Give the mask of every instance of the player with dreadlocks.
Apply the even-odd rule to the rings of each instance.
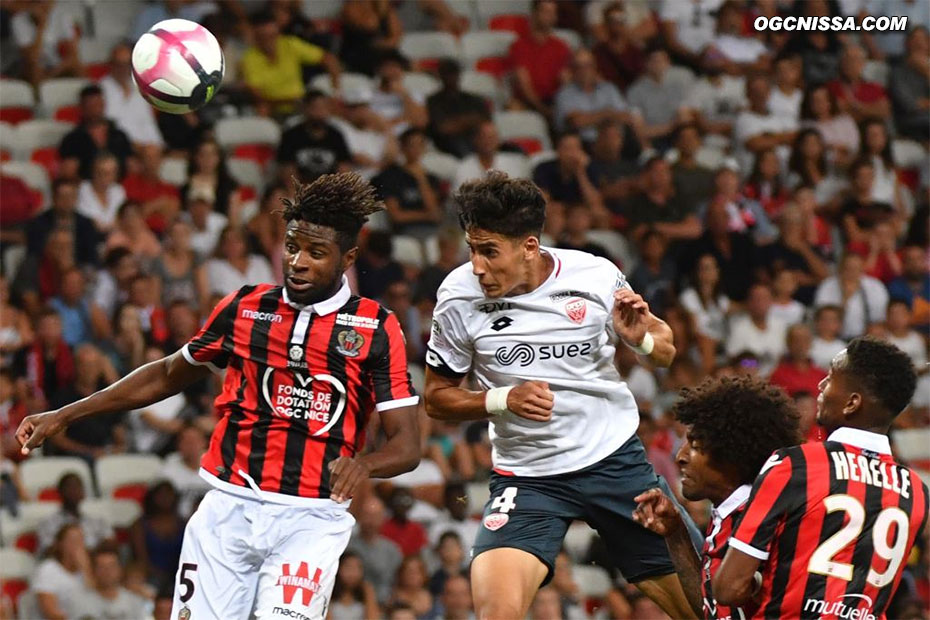
[[[411,470],[420,462],[415,395],[407,372],[404,338],[397,318],[375,301],[352,295],[343,272],[356,261],[358,235],[368,216],[382,208],[371,186],[355,173],[327,175],[297,189],[295,200],[285,201],[284,286],[248,284],[220,301],[198,334],[177,353],[141,367],[108,388],[60,409],[27,417],[16,432],[25,454],[79,418],[148,407],[214,372],[225,372],[222,391],[214,402],[219,419],[199,473],[213,486],[186,527],[176,582],[172,618],[232,618],[259,617],[324,618],[339,562],[355,521],[346,509],[358,484],[370,476],[385,478]],[[376,409],[387,440],[376,450],[361,455],[367,418]]]
[[[634,499],[639,503],[633,519],[664,538],[691,606],[699,616],[723,620],[749,618],[755,611],[750,604],[741,608],[718,605],[711,590],[711,578],[716,572],[728,548],[727,542],[744,511],[753,483],[761,468],[773,452],[799,443],[799,416],[792,402],[781,389],[747,376],[735,378],[708,379],[695,389],[685,388],[672,410],[674,417],[686,427],[686,437],[676,456],[681,473],[682,496],[691,501],[710,500],[713,505],[712,518],[700,558],[696,554],[676,505],[658,489],[652,489]]]

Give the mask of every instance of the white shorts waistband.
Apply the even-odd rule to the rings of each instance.
[[[220,479],[202,467],[199,471],[199,476],[217,489],[244,499],[277,504],[318,508],[329,508],[347,510],[349,503],[340,503],[328,498],[314,498],[295,496],[261,490],[257,488],[245,487],[233,484]]]

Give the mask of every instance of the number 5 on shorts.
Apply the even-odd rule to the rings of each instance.
[[[188,571],[197,571],[197,563],[183,563],[179,575],[179,586],[183,586],[184,590],[180,595],[180,599],[181,603],[187,603],[193,595],[195,591],[195,585],[192,579],[186,576]]]
[[[505,514],[516,508],[515,499],[518,491],[518,487],[510,486],[512,487],[506,487],[501,495],[493,500],[491,507],[492,511],[497,511]]]

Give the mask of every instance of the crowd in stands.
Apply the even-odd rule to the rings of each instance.
[[[150,408],[80,420],[25,459],[12,435],[24,416],[74,402],[184,345],[220,298],[245,283],[282,282],[280,199],[322,174],[353,169],[372,181],[387,207],[362,233],[360,259],[349,274],[352,289],[393,309],[405,331],[412,376],[419,387],[436,292],[445,275],[468,258],[450,196],[461,183],[495,169],[535,181],[548,199],[544,245],[588,251],[612,260],[674,332],[677,357],[669,370],[651,368],[622,346],[616,364],[641,408],[641,435],[655,468],[675,486],[681,431],[667,413],[679,390],[712,375],[755,373],[784,388],[796,401],[811,440],[824,438],[814,419],[819,384],[833,356],[852,338],[866,333],[892,342],[911,355],[920,377],[917,394],[891,434],[899,458],[930,471],[930,248],[928,212],[930,193],[930,4],[923,0],[367,0],[167,0],[83,3],[60,0],[5,0],[0,7],[0,244],[0,438],[2,446],[0,617],[59,618],[168,618],[184,525],[209,487],[196,475],[215,417],[212,403],[219,381],[211,378]],[[423,461],[415,471],[388,481],[373,481],[353,501],[358,526],[340,566],[328,614],[334,620],[383,617],[398,620],[473,617],[467,568],[492,462],[486,422],[457,425],[431,420],[422,414]],[[208,26],[224,46],[226,77],[214,102],[199,111],[176,116],[157,112],[141,98],[131,79],[131,44],[157,21],[175,16]],[[587,526],[573,527],[550,584],[538,593],[529,615],[534,619],[661,618],[661,610],[620,577]],[[903,32],[756,32],[754,17],[779,15],[908,15]],[[100,472],[126,454],[157,458],[144,487],[114,500],[134,507],[123,520],[98,507],[111,497]],[[921,539],[893,606],[895,618],[923,617],[930,605],[930,538]],[[29,478],[32,462],[75,456],[39,490]],[[26,129],[65,128],[29,153]],[[36,106],[10,105],[14,87],[39,94]],[[22,585],[10,585],[13,555],[30,567]],[[51,84],[71,84],[71,100],[51,104]],[[688,504],[699,525],[708,523],[708,505]],[[31,537],[10,534],[29,518]]]

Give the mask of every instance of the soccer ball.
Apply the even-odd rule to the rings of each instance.
[[[143,97],[156,108],[162,111],[175,114],[182,114],[198,109],[210,101],[220,86],[224,73],[224,58],[222,50],[214,35],[205,28],[194,22],[182,19],[167,19],[156,24],[138,40],[133,49],[132,60],[133,78]]]

